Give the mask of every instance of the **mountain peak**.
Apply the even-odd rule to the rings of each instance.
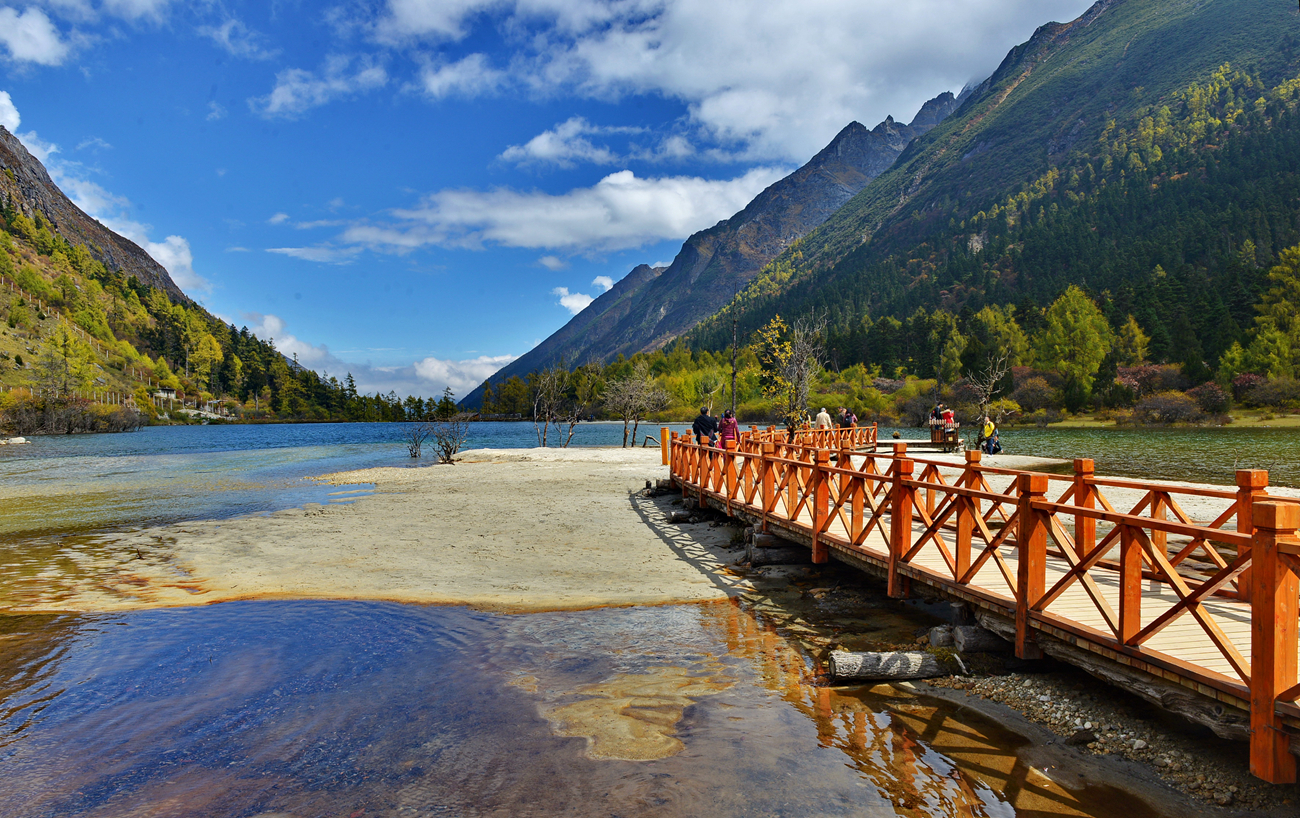
[[[900,125],[890,116],[870,131],[858,121],[850,122],[820,151],[798,170],[767,188],[735,216],[688,238],[668,269],[639,266],[541,344],[493,376],[494,383],[553,365],[557,361],[609,360],[619,354],[629,355],[660,349],[716,311],[756,276],[762,267],[825,220],[877,176],[891,166],[907,144],[930,129],[957,106],[952,93],[946,93],[926,103],[920,125]],[[478,406],[484,390],[481,386],[464,399],[465,405]]]

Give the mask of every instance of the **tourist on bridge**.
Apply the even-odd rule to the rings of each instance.
[[[725,447],[728,440],[735,441],[738,445],[739,441],[739,424],[731,410],[726,410],[722,418],[718,423],[718,431],[719,445]]]
[[[709,408],[706,406],[701,408],[699,416],[694,420],[693,429],[698,445],[713,445],[718,431],[718,421],[709,415]]]
[[[819,430],[832,428],[833,424],[831,418],[826,409],[823,407],[816,417],[815,428]]]

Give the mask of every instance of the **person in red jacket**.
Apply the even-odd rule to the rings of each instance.
[[[718,425],[719,444],[724,447],[728,439],[739,442],[739,424],[731,410],[726,410]]]

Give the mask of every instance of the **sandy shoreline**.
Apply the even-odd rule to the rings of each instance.
[[[522,612],[719,600],[751,589],[749,582],[726,567],[736,556],[723,550],[736,530],[729,526],[667,524],[672,497],[649,498],[642,493],[647,481],[668,476],[657,449],[576,448],[472,450],[455,466],[366,469],[317,477],[340,488],[328,505],[310,504],[269,514],[222,520],[204,520],[70,539],[55,560],[37,574],[0,590],[0,611],[9,613],[117,611],[252,599],[339,599],[468,605],[487,610]],[[989,465],[1040,468],[1054,460],[997,457]],[[1184,498],[1189,514],[1214,518],[1216,503]],[[1141,492],[1108,490],[1115,504],[1135,504]],[[928,458],[960,464],[960,454]],[[373,484],[373,491],[356,489],[357,484]]]
[[[638,496],[647,481],[668,476],[657,449],[469,450],[457,466],[372,469],[323,476],[335,485],[374,483],[374,493],[345,492],[334,499],[342,502],[219,521],[196,521],[95,537],[74,556],[76,571],[46,571],[39,586],[23,598],[0,600],[7,612],[114,611],[249,599],[359,599],[431,604],[463,604],[491,610],[529,611],[675,603],[724,598],[747,583],[723,570],[731,527],[667,526],[664,506],[673,499]]]

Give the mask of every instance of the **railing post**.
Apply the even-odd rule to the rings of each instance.
[[[760,489],[761,507],[763,512],[761,526],[763,533],[768,533],[768,520],[775,503],[775,483],[773,458],[775,453],[775,443],[766,442],[761,445],[760,474]]]
[[[1296,779],[1296,758],[1289,751],[1290,737],[1283,730],[1275,709],[1278,694],[1297,684],[1297,617],[1300,604],[1300,581],[1292,565],[1279,558],[1279,554],[1300,555],[1300,539],[1296,536],[1300,523],[1300,505],[1273,500],[1257,500],[1252,507],[1253,541],[1253,582],[1250,679],[1251,701],[1250,769],[1254,775],[1270,783],[1294,783]]]
[[[679,435],[677,439],[678,445],[678,453],[677,457],[683,479],[681,484],[682,498],[684,501],[688,496],[688,484],[693,478],[692,457],[693,457],[691,449],[687,447],[687,442],[684,435]]]
[[[821,533],[828,523],[829,507],[829,451],[820,448],[816,452],[812,472],[812,484],[810,494],[812,501],[812,563],[817,564],[829,563],[829,550]]]
[[[956,569],[954,579],[959,582],[970,568],[971,558],[972,537],[974,528],[974,517],[979,514],[978,501],[972,498],[958,496],[953,499],[957,503],[956,514],[956,550],[955,557]],[[983,455],[979,450],[965,452],[966,469],[958,485],[973,489],[979,488],[979,467]]]
[[[915,489],[905,483],[912,478],[914,462],[906,457],[900,457],[893,462],[893,483],[891,489],[890,512],[890,529],[887,592],[891,598],[906,598],[910,591],[909,578],[900,574],[898,568],[911,543],[914,496]],[[898,444],[896,450],[905,451],[906,444]]]
[[[1267,470],[1244,469],[1236,471],[1237,498],[1236,505],[1236,520],[1238,533],[1249,535],[1253,534],[1252,509],[1255,501],[1267,496],[1268,476]],[[1240,599],[1250,602],[1252,589],[1252,570],[1248,568],[1238,576],[1237,585]]]
[[[1095,488],[1091,482],[1095,471],[1094,460],[1087,458],[1074,459],[1074,505],[1091,509],[1096,507]],[[1096,522],[1094,518],[1076,515],[1075,520],[1075,550],[1081,559],[1096,543]]]
[[[1141,630],[1141,620],[1143,552],[1137,535],[1132,526],[1120,525],[1120,543],[1119,636],[1122,643],[1127,645]]]
[[[669,437],[670,431],[669,427],[661,427],[660,434],[662,465],[669,465],[670,450],[669,443]]]
[[[725,482],[728,512],[730,512],[730,504],[736,493],[737,482],[736,459],[736,439],[729,438],[724,442],[726,454],[724,466],[725,470]]]
[[[1018,559],[1015,655],[1023,660],[1041,658],[1041,651],[1035,643],[1030,626],[1030,609],[1041,600],[1045,593],[1047,525],[1044,518],[1046,513],[1033,508],[1033,502],[1042,500],[1048,488],[1047,474],[1030,473],[1018,475],[1017,480],[1019,490],[1017,543]]]

